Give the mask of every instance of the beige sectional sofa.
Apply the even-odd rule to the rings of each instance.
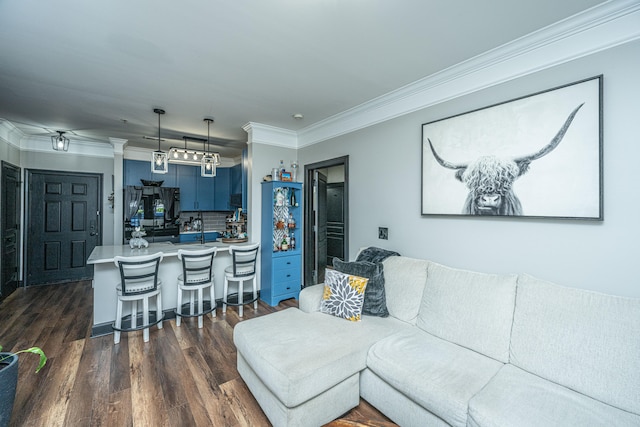
[[[384,261],[386,303],[390,316],[385,318],[364,316],[360,322],[352,322],[319,312],[323,286],[307,287],[300,295],[299,309],[292,308],[239,323],[233,332],[238,356],[238,370],[274,426],[318,426],[333,420],[357,405],[361,396],[401,426],[640,426],[640,299],[625,298],[559,286],[527,275],[495,275],[454,269],[428,261],[393,255]]]

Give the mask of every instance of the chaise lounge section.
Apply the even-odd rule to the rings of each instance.
[[[382,262],[388,317],[363,316],[357,323],[319,312],[324,286],[305,287],[300,296],[299,309],[293,308],[237,324],[234,331],[240,374],[274,426],[318,426],[331,421],[357,405],[361,396],[401,426],[640,426],[640,300],[563,287],[524,274],[499,275],[460,270],[428,261],[393,255]]]

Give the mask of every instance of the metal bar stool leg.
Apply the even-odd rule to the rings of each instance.
[[[162,296],[161,292],[157,294],[156,299],[156,320],[163,316],[162,301]],[[163,323],[162,321],[157,324],[158,329],[162,329],[163,327]]]
[[[179,288],[178,289],[177,303],[176,314],[176,326],[180,327],[182,316],[181,318],[182,308],[182,302],[183,290]]]
[[[144,296],[143,301],[143,326],[147,326],[143,330],[143,338],[144,342],[148,342],[149,340],[149,328],[147,325],[149,325],[149,298]]]
[[[257,281],[255,276],[254,275],[253,282],[253,292],[254,306],[254,310],[256,310],[258,309],[257,290]]]
[[[198,313],[202,313],[203,311],[203,289],[199,287],[198,292]],[[198,328],[202,328],[203,326],[203,316],[202,314],[198,316]]]
[[[214,285],[213,284],[210,288],[210,294],[211,308],[213,308],[213,309],[211,313],[213,318],[217,317],[216,316],[216,308],[214,308],[216,306],[215,293]]]
[[[122,318],[123,304],[122,300],[118,298],[117,303],[116,317],[115,322],[115,326],[117,329],[121,329]],[[118,344],[120,341],[121,336],[121,332],[118,330],[114,330],[114,344]]]
[[[225,277],[224,283],[223,296],[222,310],[223,314],[226,314],[227,306],[228,283],[228,279]]]
[[[243,317],[243,286],[244,282],[245,281],[242,280],[238,281],[238,291],[239,317]]]

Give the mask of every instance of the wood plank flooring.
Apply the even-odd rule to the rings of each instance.
[[[165,321],[163,329],[152,328],[150,342],[144,344],[141,331],[123,335],[120,344],[114,346],[112,335],[90,338],[92,318],[92,293],[90,281],[19,289],[0,303],[0,342],[7,352],[39,345],[49,357],[47,365],[36,375],[37,356],[28,354],[20,357],[18,389],[10,426],[241,426],[270,426],[269,422],[236,370],[236,352],[232,339],[233,327],[241,321],[234,306],[224,317],[219,309],[216,318],[206,317],[204,329],[197,329],[197,319],[184,319],[180,328],[175,326],[175,320]],[[342,417],[346,421],[368,421],[372,425],[389,423],[388,419],[362,399],[360,405]],[[297,301],[288,299],[275,308],[260,302],[257,312],[246,306],[244,312],[246,319],[297,306]]]

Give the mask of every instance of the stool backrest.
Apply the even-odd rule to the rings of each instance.
[[[233,264],[233,275],[237,277],[245,277],[254,275],[256,272],[256,262],[259,249],[259,243],[249,245],[241,246],[230,245],[229,249],[232,256]]]
[[[216,255],[217,251],[216,247],[199,250],[190,250],[178,249],[178,258],[182,261],[183,277],[183,283],[193,285],[211,282],[213,276],[212,267],[213,261]]]
[[[133,295],[146,293],[157,290],[158,284],[158,275],[159,265],[163,258],[163,252],[151,255],[125,257],[119,256],[114,257],[114,263],[119,269],[120,274],[122,295]]]

